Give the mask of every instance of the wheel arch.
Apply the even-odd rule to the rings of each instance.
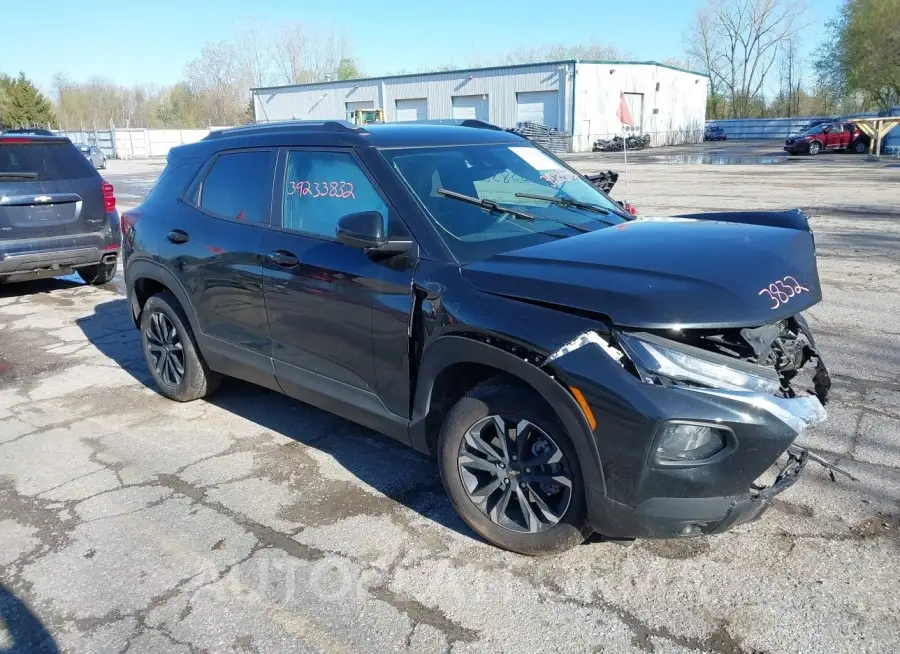
[[[129,263],[126,274],[128,298],[134,324],[139,327],[143,307],[149,297],[163,291],[169,291],[175,296],[187,317],[194,335],[199,333],[198,324],[196,314],[186,291],[174,274],[156,262],[143,259]]]
[[[576,450],[585,484],[605,493],[605,482],[596,445],[586,418],[569,390],[538,366],[497,346],[464,336],[453,335],[439,337],[426,348],[423,354],[416,382],[410,430],[410,443],[419,451],[433,455],[437,435],[428,417],[436,399],[435,390],[441,391],[440,381],[449,374],[456,379],[456,372],[467,369],[477,371],[469,377],[478,381],[498,375],[504,375],[536,392],[554,412],[565,429]]]

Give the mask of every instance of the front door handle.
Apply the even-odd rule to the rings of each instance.
[[[190,236],[183,230],[179,229],[175,229],[168,232],[167,239],[171,242],[175,244],[182,244],[188,242]]]
[[[282,250],[278,250],[268,254],[268,259],[280,267],[289,268],[297,266],[300,262],[298,257],[289,251]]]

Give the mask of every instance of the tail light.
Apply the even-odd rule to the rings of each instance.
[[[114,193],[114,189],[113,185],[105,181],[102,181],[101,185],[104,201],[104,208],[107,213],[114,211],[116,208],[116,199]]]
[[[623,206],[628,213],[633,216],[637,217],[638,213],[636,207],[628,202],[623,202]]]
[[[19,137],[0,137],[0,143],[15,144],[25,144],[33,142],[31,139]]]

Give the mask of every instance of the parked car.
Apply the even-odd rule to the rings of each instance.
[[[0,283],[20,281],[69,274],[75,270],[86,283],[101,284],[109,281],[115,276],[121,237],[113,186],[105,181],[72,143],[66,137],[18,134],[0,134]]]
[[[106,158],[100,149],[92,145],[77,145],[79,151],[93,164],[95,168],[102,169],[106,169]]]
[[[704,137],[704,141],[727,141],[727,135],[723,127],[719,126],[709,126],[705,128]]]
[[[570,166],[519,136],[473,120],[454,125],[314,123],[269,124],[224,130],[170,152],[164,173],[143,204],[122,216],[126,291],[147,364],[160,393],[176,401],[192,401],[214,392],[224,374],[249,380],[372,428],[437,458],[438,472],[454,509],[475,532],[498,546],[528,555],[560,551],[583,541],[593,531],[612,538],[683,537],[717,533],[757,517],[800,473],[809,455],[793,443],[808,426],[822,419],[830,380],[801,312],[821,301],[813,236],[802,212],[747,212],[637,220]],[[778,482],[766,488],[756,482],[777,461]],[[807,393],[799,372],[810,375],[815,394]]]
[[[852,151],[859,154],[865,153],[868,149],[868,139],[854,123],[821,123],[811,126],[802,134],[789,136],[785,142],[784,150],[792,154],[807,153],[814,156],[825,150],[837,150]]]
[[[12,129],[4,130],[2,134],[13,135],[18,134],[42,136],[52,136],[55,134],[51,131],[46,129],[36,128],[14,128]]]

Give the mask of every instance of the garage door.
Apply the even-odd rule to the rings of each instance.
[[[516,94],[517,114],[517,122],[533,122],[559,128],[559,97],[557,91],[540,91],[538,92],[521,92]]]
[[[352,112],[358,110],[363,110],[374,109],[375,107],[374,101],[368,101],[346,102],[345,104],[347,113]]]
[[[470,95],[466,96],[458,96],[452,97],[452,118],[457,119],[475,119],[485,121],[489,121],[489,103],[487,95]]]
[[[422,98],[416,99],[396,99],[396,121],[401,122],[423,120],[427,120],[427,99]]]

